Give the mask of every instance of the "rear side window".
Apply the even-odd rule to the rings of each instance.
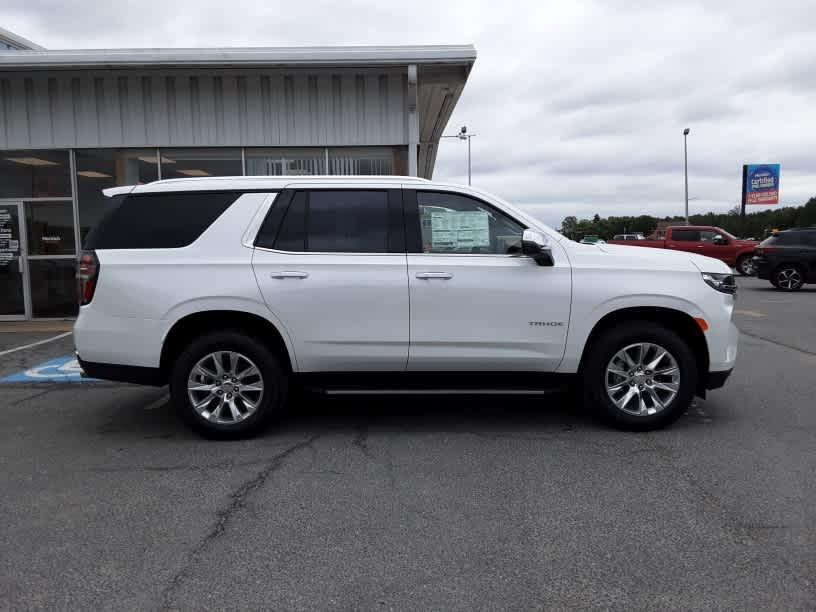
[[[110,210],[87,236],[84,249],[129,249],[176,248],[188,246],[198,238],[241,194],[233,192],[191,192],[187,193],[159,193],[120,195],[112,198]]]
[[[672,230],[671,237],[672,241],[681,241],[696,242],[700,241],[700,231],[696,230]]]
[[[804,243],[802,232],[782,232],[770,237],[763,242],[761,246],[785,246],[800,245]]]
[[[283,251],[304,252],[385,253],[389,252],[389,222],[390,216],[388,190],[312,190],[296,192],[281,224],[271,248]],[[266,246],[269,240],[267,236],[257,242],[258,246]]]

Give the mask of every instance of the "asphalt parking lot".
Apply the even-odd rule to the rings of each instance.
[[[209,443],[190,434],[168,410],[165,390],[104,383],[21,383],[1,385],[0,485],[0,608],[403,609],[535,608],[810,609],[816,608],[816,382],[816,286],[793,295],[772,291],[768,282],[741,278],[736,320],[743,332],[737,369],[726,387],[701,400],[671,429],[644,435],[606,430],[560,394],[532,401],[517,398],[302,401],[263,438],[238,442]],[[0,378],[71,352],[71,336],[5,355],[4,350],[53,336],[53,332],[0,333]]]

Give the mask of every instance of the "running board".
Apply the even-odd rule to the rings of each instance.
[[[485,395],[544,395],[556,393],[562,390],[558,388],[542,389],[440,389],[436,388],[430,389],[424,389],[419,388],[415,389],[323,389],[322,392],[327,395],[470,395],[474,396]]]
[[[379,395],[438,395],[479,396],[546,395],[564,391],[573,380],[573,376],[532,373],[454,372],[438,372],[426,373],[412,372],[400,373],[357,372],[353,373],[318,373],[298,374],[293,377],[293,384],[302,389],[330,396]]]

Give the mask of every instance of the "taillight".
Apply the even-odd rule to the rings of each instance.
[[[755,254],[758,255],[762,255],[776,252],[778,248],[772,247],[763,247],[761,248],[756,248],[755,250]]]
[[[89,304],[93,298],[99,273],[100,265],[97,257],[94,251],[84,251],[81,255],[78,268],[79,294],[79,302],[80,306]]]

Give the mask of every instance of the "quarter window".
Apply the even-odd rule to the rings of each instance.
[[[177,248],[187,246],[196,240],[241,194],[230,192],[187,192],[183,193],[151,193],[114,196],[104,217],[91,231],[86,239],[84,249],[122,249]]]
[[[521,240],[524,227],[503,213],[475,199],[457,194],[423,191],[416,192],[421,231],[423,253],[479,254],[516,254],[521,252]]]
[[[288,251],[366,253],[389,253],[389,212],[387,191],[361,190],[314,190],[296,192],[282,224],[273,248]]]

